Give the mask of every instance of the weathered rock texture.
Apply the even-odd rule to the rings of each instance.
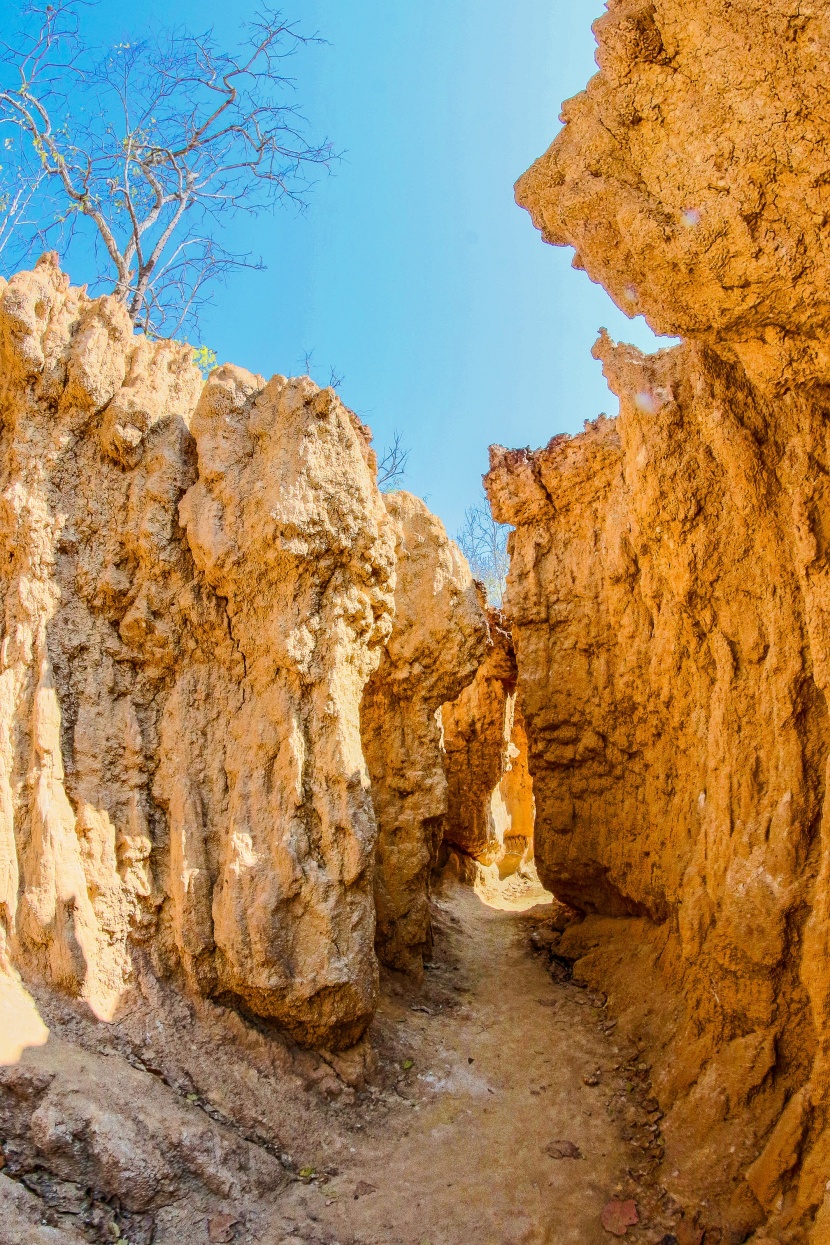
[[[405,492],[393,492],[384,498],[396,531],[397,576],[394,625],[379,666],[365,687],[361,715],[363,744],[371,780],[372,795],[379,831],[375,885],[378,954],[389,967],[418,972],[432,944],[429,904],[429,879],[445,829],[448,797],[439,709],[444,702],[452,700],[473,680],[492,643],[480,593],[462,553],[421,500]]]
[[[534,810],[532,784],[527,766],[527,742],[522,718],[516,707],[516,661],[512,641],[500,611],[491,608],[487,614],[494,646],[471,683],[456,700],[442,707],[443,734],[449,792],[444,839],[487,866],[513,857],[517,862],[532,853]]]
[[[517,197],[549,242],[576,247],[575,265],[603,284],[624,312],[645,315],[657,332],[687,336],[712,347],[723,357],[741,362],[751,381],[788,391],[794,383],[827,382],[830,377],[830,249],[826,227],[830,200],[830,153],[825,98],[825,59],[830,30],[830,9],[825,0],[808,4],[785,0],[609,0],[608,12],[594,24],[600,70],[583,93],[563,105],[564,129],[549,150],[517,184]]]
[[[824,55],[830,33],[830,6],[775,0],[616,2],[596,24],[601,72],[565,110],[566,126],[550,150],[518,184],[518,197],[550,241],[575,245],[579,263],[629,311],[642,311],[657,330],[685,335],[687,343],[649,358],[602,338],[597,351],[621,412],[535,453],[494,449],[488,487],[496,518],[516,525],[508,594],[537,808],[536,854],[543,882],[590,916],[562,938],[564,954],[584,955],[578,970],[611,990],[612,1002],[653,1053],[667,1148],[663,1178],[715,1241],[830,1241],[830,818],[826,805],[830,734],[826,699],[830,674],[830,482],[827,229],[830,177]]]
[[[377,489],[368,432],[334,395],[307,380],[263,379],[229,366],[215,371],[204,386],[186,347],[135,338],[123,307],[74,290],[48,257],[0,289],[0,519],[2,630],[0,653],[0,953],[33,979],[43,979],[86,999],[101,1015],[113,1015],[144,945],[158,973],[183,972],[194,989],[240,1001],[308,1042],[348,1043],[360,1035],[374,1008],[377,981],[372,873],[376,829],[358,723],[361,695],[391,630],[395,532]]]

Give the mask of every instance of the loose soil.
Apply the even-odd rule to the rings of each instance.
[[[550,958],[556,942],[551,905],[520,912],[488,908],[471,889],[449,880],[437,895],[435,956],[421,984],[393,973],[384,977],[382,1001],[368,1041],[354,1056],[320,1059],[210,1004],[185,1004],[173,991],[144,994],[117,1026],[104,1027],[51,998],[37,1000],[52,1034],[46,1046],[26,1052],[22,1060],[69,1077],[77,1047],[94,1055],[117,1100],[119,1075],[143,1076],[154,1094],[164,1093],[199,1124],[245,1138],[279,1160],[280,1179],[266,1196],[198,1186],[151,1213],[132,1218],[101,1191],[57,1179],[26,1144],[6,1145],[6,1170],[46,1223],[74,1228],[90,1241],[121,1239],[133,1245],[187,1245],[215,1240],[280,1245],[595,1245],[613,1240],[600,1221],[608,1201],[635,1201],[639,1223],[626,1229],[629,1242],[659,1242],[672,1228],[671,1209],[650,1176],[659,1157],[659,1113],[648,1089],[648,1070],[635,1049],[617,1041],[602,998],[570,981],[568,964]]]

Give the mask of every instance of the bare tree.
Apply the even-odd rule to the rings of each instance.
[[[25,11],[26,25],[12,42],[0,42],[0,149],[14,167],[33,228],[15,231],[17,245],[4,258],[18,264],[46,246],[66,252],[76,239],[87,247],[92,239],[98,264],[96,276],[125,304],[136,327],[155,335],[171,336],[193,323],[211,285],[239,267],[262,267],[254,257],[225,250],[217,238],[223,220],[239,212],[255,214],[285,198],[303,207],[313,166],[328,166],[333,157],[330,143],[310,141],[296,105],[286,101],[294,83],[282,73],[285,58],[319,38],[305,35],[273,9],[263,9],[246,25],[243,43],[235,53],[220,48],[211,31],[197,36],[178,29],[102,51],[85,44],[80,23],[86,0],[58,0],[52,5],[33,4]]]
[[[511,528],[497,523],[493,518],[487,498],[483,495],[477,503],[466,510],[464,523],[456,537],[457,542],[468,561],[474,576],[484,584],[490,604],[501,607],[506,587],[506,579],[509,568],[509,556],[506,545]]]
[[[410,453],[410,449],[403,446],[402,434],[398,431],[394,431],[392,443],[384,449],[378,463],[378,487],[385,492],[391,492],[399,489],[406,472],[406,466]]]
[[[44,180],[41,171],[36,168],[25,172],[3,159],[13,148],[13,141],[7,139],[4,147],[0,148],[0,210],[0,259],[6,250],[22,232],[33,227],[30,210]]]

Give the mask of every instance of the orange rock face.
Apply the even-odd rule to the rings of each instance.
[[[383,658],[364,691],[361,715],[363,744],[371,779],[372,797],[379,827],[375,884],[378,954],[392,968],[418,972],[432,944],[429,904],[429,879],[445,829],[449,797],[438,709],[471,682],[492,644],[479,593],[463,555],[422,501],[404,491],[386,495],[385,501],[396,531],[395,621]]]
[[[487,486],[496,518],[515,525],[507,603],[517,653],[519,702],[526,722],[537,811],[536,858],[543,883],[587,916],[564,935],[561,952],[580,958],[577,972],[608,989],[612,1005],[652,1058],[666,1150],[661,1180],[711,1239],[797,1242],[830,1240],[830,1129],[830,824],[825,806],[830,745],[827,704],[830,621],[830,443],[827,432],[827,116],[815,103],[825,86],[820,60],[830,29],[828,5],[659,0],[655,3],[614,3],[596,25],[601,72],[565,110],[566,128],[518,186],[518,196],[548,241],[576,246],[579,263],[627,310],[689,340],[649,358],[603,337],[596,348],[621,411],[535,453],[493,448]]]
[[[563,105],[564,130],[517,184],[517,196],[547,241],[576,247],[575,264],[601,283],[627,315],[644,314],[655,331],[692,338],[713,347],[722,357],[740,360],[751,379],[775,388],[830,378],[830,353],[826,331],[830,310],[830,252],[825,224],[830,198],[830,122],[824,108],[825,50],[830,39],[830,12],[826,3],[804,5],[785,0],[610,0],[607,13],[594,24],[600,70],[583,93]]]
[[[471,683],[456,700],[442,707],[443,736],[449,792],[444,839],[487,866],[512,855],[520,860],[526,853],[532,854],[534,811],[532,784],[527,767],[527,742],[521,715],[516,708],[516,662],[512,641],[499,610],[487,610],[493,647]]]

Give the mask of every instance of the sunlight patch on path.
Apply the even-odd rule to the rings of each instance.
[[[522,864],[518,870],[504,878],[500,877],[499,865],[484,866],[477,863],[473,887],[474,892],[483,903],[491,908],[502,911],[522,912],[539,905],[553,904],[553,895],[545,889],[538,876],[534,863],[530,861]]]
[[[0,972],[0,1066],[11,1066],[18,1063],[24,1050],[30,1047],[45,1045],[50,1031],[43,1022],[31,997],[17,977]]]

